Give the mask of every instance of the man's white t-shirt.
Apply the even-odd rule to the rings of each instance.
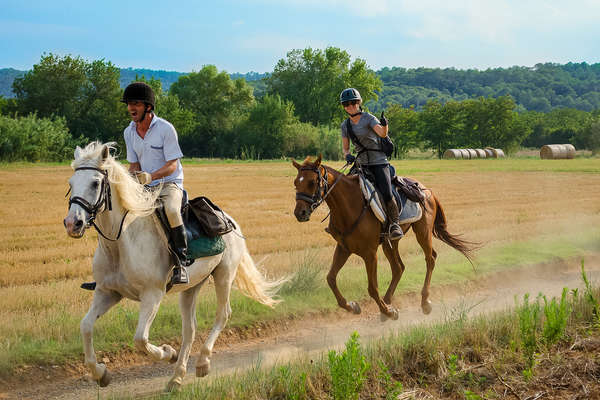
[[[124,136],[127,152],[127,159],[129,163],[139,162],[142,171],[152,173],[164,166],[167,161],[178,159],[176,169],[171,175],[152,181],[149,185],[154,186],[161,182],[173,182],[183,189],[183,171],[181,162],[178,160],[184,156],[179,146],[176,131],[172,124],[161,118],[154,115],[149,128],[143,140],[137,133],[135,122],[132,121],[124,130]]]

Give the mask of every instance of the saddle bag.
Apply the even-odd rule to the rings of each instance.
[[[418,182],[410,178],[394,176],[392,183],[403,193],[404,193],[409,200],[423,204],[425,200],[426,196],[425,195],[419,186]]]
[[[223,235],[233,230],[235,227],[232,221],[227,217],[223,211],[210,200],[203,196],[192,199],[188,203],[189,209],[197,218],[205,234],[209,237],[214,237]]]

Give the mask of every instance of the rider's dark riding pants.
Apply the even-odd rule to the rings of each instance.
[[[385,203],[393,199],[391,183],[390,170],[387,164],[380,165],[370,165],[366,167],[373,173],[375,179],[375,183],[382,195]]]

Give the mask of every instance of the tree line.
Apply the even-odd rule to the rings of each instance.
[[[392,69],[383,81],[362,59],[352,59],[346,51],[333,47],[323,49],[294,49],[276,64],[272,73],[258,77],[251,85],[243,78],[236,78],[210,64],[190,74],[181,74],[164,90],[161,79],[136,75],[129,81],[144,80],[153,87],[157,95],[156,114],[170,121],[178,131],[183,152],[188,157],[220,157],[250,159],[277,158],[322,153],[327,159],[338,159],[341,155],[340,125],[346,116],[339,104],[339,94],[345,87],[355,87],[362,93],[366,109],[379,112],[381,101],[389,95],[386,80],[392,76],[405,83],[409,78]],[[38,65],[13,81],[14,98],[0,98],[0,160],[57,160],[69,158],[75,145],[94,140],[123,142],[122,132],[129,120],[126,108],[121,102],[123,73],[108,60],[86,61],[79,57],[43,54]],[[597,109],[589,111],[572,108],[558,108],[542,111],[528,111],[509,94],[499,92],[493,95],[459,99],[430,95],[422,104],[384,103],[399,156],[403,156],[410,148],[432,149],[440,156],[447,147],[498,147],[511,151],[522,145],[535,146],[558,141],[597,151],[600,146],[600,116]],[[414,73],[411,79],[425,85],[432,84],[428,75]],[[465,82],[453,90],[464,90],[470,82]]]

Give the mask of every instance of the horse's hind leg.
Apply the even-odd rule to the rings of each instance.
[[[430,292],[429,291],[432,275],[435,265],[437,254],[432,246],[432,231],[427,226],[419,224],[420,225],[414,224],[413,228],[418,242],[422,248],[424,253],[427,269],[424,285],[421,292],[422,296],[421,306],[424,314],[429,314],[432,309],[431,302],[429,299]]]
[[[351,254],[339,244],[337,244],[334,253],[332,264],[329,272],[327,276],[327,281],[331,289],[335,296],[339,306],[355,314],[361,314],[360,306],[355,301],[347,302],[337,287],[337,275]]]
[[[390,248],[389,241],[384,241],[382,245],[384,253],[390,264],[392,275],[391,281],[387,291],[384,296],[383,300],[386,304],[391,305],[392,299],[397,286],[403,274],[405,267],[399,255],[398,250],[398,241],[393,241]]]
[[[95,289],[93,300],[88,312],[82,320],[80,324],[80,329],[84,346],[85,360],[85,364],[91,372],[93,378],[100,386],[104,387],[108,385],[110,381],[110,376],[105,364],[98,364],[93,347],[93,327],[96,320],[121,300],[122,296],[115,292],[104,291],[100,289]]]
[[[196,376],[201,377],[206,376],[210,369],[210,359],[214,345],[219,335],[225,326],[231,315],[230,294],[233,281],[235,277],[235,269],[229,268],[224,264],[220,264],[212,273],[214,280],[217,304],[216,316],[215,321],[208,337],[201,349],[200,354],[196,362]]]
[[[149,342],[149,331],[160,305],[164,292],[158,290],[146,291],[140,297],[141,302],[138,323],[134,339],[134,343],[138,349],[150,355],[155,361],[174,361],[177,357],[177,352],[169,345],[163,345],[159,347],[154,345]]]
[[[187,369],[187,364],[194,339],[197,325],[196,312],[195,313],[198,290],[203,286],[199,284],[181,293],[179,301],[182,319],[182,344],[175,367],[174,374],[167,386],[167,391],[172,391],[177,389],[182,385]]]

